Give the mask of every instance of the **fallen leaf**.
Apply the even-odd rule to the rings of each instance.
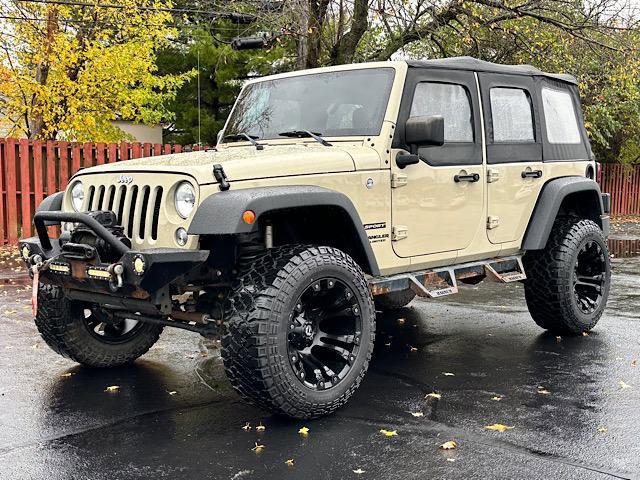
[[[562,341],[562,337],[560,336],[556,336],[555,339],[556,337],[556,342],[559,343]]]
[[[410,347],[410,351],[413,352],[418,351],[418,348],[414,347],[410,345],[407,345]]]
[[[493,396],[491,399],[491,400],[496,401],[500,401],[505,397],[501,395],[499,396]]]
[[[550,391],[539,387],[538,392],[536,393],[543,395],[550,395],[551,393]]]
[[[458,443],[456,441],[450,440],[452,441],[448,441],[440,445],[439,448],[445,450],[450,450],[455,449],[458,447]]]
[[[360,474],[364,474],[366,472],[360,468],[359,468],[355,470],[353,470],[353,473],[360,475]]]
[[[447,458],[446,460],[449,462],[455,462],[455,459],[453,458]]]
[[[425,399],[429,398],[433,398],[439,400],[441,399],[441,394],[433,392],[428,394],[425,397]]]
[[[119,391],[120,390],[120,386],[114,385],[112,386],[110,386],[106,387],[105,392],[114,393]]]
[[[310,431],[308,427],[304,426],[298,430],[298,433],[304,436],[307,436],[309,432]]]
[[[582,336],[586,337],[590,335],[589,334],[588,332],[582,332]]]
[[[390,347],[391,346],[391,342],[383,344],[387,347]]]
[[[62,373],[61,377],[66,378],[70,377],[75,374],[72,372],[68,372],[63,374]]]
[[[241,428],[246,431],[250,431],[251,430],[251,426],[249,422],[248,422]]]
[[[168,394],[172,396],[178,393],[176,392],[178,391],[168,391]]]
[[[410,412],[413,417],[424,417],[424,413],[422,412]]]
[[[398,434],[396,430],[392,430],[380,429],[379,432],[385,436],[388,437],[398,436]]]
[[[256,431],[259,432],[263,432],[267,429],[266,428],[261,422],[256,428]]]
[[[294,466],[294,460],[292,459],[287,459],[284,463],[289,466]]]
[[[250,450],[257,452],[255,453],[260,453],[266,446],[255,442],[255,446]]]
[[[496,423],[496,424],[489,425],[484,427],[485,429],[502,432],[506,431],[506,430],[514,428],[514,427]]]
[[[633,360],[631,363],[632,368],[633,367],[636,367],[637,365],[637,360]]]
[[[597,431],[600,433],[607,433],[608,431],[607,427],[601,426],[602,427],[598,427]]]
[[[446,376],[455,376],[455,374],[450,372],[443,372],[443,375]]]
[[[631,388],[631,385],[628,384],[623,381],[620,381],[619,384],[622,390],[626,389]]]
[[[401,318],[397,320],[398,325],[404,325],[405,323],[405,319],[403,318]]]

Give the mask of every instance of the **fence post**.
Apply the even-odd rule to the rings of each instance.
[[[33,185],[35,202],[33,207],[37,208],[44,198],[43,171],[44,167],[42,160],[42,156],[43,146],[42,141],[37,140],[33,142],[33,169],[34,183]]]
[[[7,234],[9,243],[13,244],[16,243],[18,237],[17,200],[16,156],[16,139],[7,139],[6,165],[7,171],[6,170],[7,214]]]
[[[20,142],[19,152],[20,160],[20,186],[21,208],[21,215],[22,219],[21,226],[22,228],[21,235],[27,237],[31,237],[31,205],[30,196],[31,192],[30,179],[30,143],[28,139],[21,139]]]
[[[68,157],[69,150],[68,146],[68,142],[59,142],[60,167],[59,170],[59,186],[60,190],[66,189],[70,176]]]
[[[5,192],[4,194],[3,174],[6,170],[5,168],[6,162],[6,152],[7,146],[4,140],[0,139],[0,245],[3,245],[5,242],[5,219],[4,200]]]

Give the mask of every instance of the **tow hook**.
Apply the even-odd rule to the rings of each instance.
[[[115,292],[123,286],[123,275],[124,269],[122,264],[112,264],[108,267],[108,271],[111,275],[109,282],[110,291]]]

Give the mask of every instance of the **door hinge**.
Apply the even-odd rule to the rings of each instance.
[[[501,174],[499,170],[493,169],[488,169],[487,172],[487,183],[493,183],[497,181],[501,178]]]
[[[407,175],[399,173],[393,173],[391,179],[391,187],[394,188],[399,188],[407,185],[408,181],[408,179]]]
[[[487,221],[487,229],[493,229],[498,227],[499,225],[499,217],[495,216],[488,216]]]
[[[408,237],[408,227],[399,225],[397,226],[392,227],[392,241],[396,241],[404,239]]]

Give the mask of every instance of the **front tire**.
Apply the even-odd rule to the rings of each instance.
[[[43,339],[56,353],[86,366],[103,368],[123,366],[130,363],[148,351],[158,339],[164,327],[157,325],[127,320],[120,322],[109,322],[100,314],[99,306],[69,301],[60,287],[51,285],[40,284],[38,292],[38,308],[35,323]]]
[[[525,269],[528,278],[525,282],[525,297],[530,312],[535,322],[541,327],[555,334],[578,334],[590,331],[597,324],[605,308],[610,288],[611,270],[607,242],[599,226],[591,220],[567,217],[556,220],[545,250],[528,252],[524,257]]]
[[[372,353],[375,334],[375,312],[371,294],[363,272],[350,256],[334,247],[285,246],[272,249],[253,263],[250,270],[241,276],[239,284],[231,296],[231,312],[222,341],[222,356],[228,378],[236,391],[245,399],[267,410],[297,418],[314,418],[329,414],[345,404],[358,387],[366,372]]]

